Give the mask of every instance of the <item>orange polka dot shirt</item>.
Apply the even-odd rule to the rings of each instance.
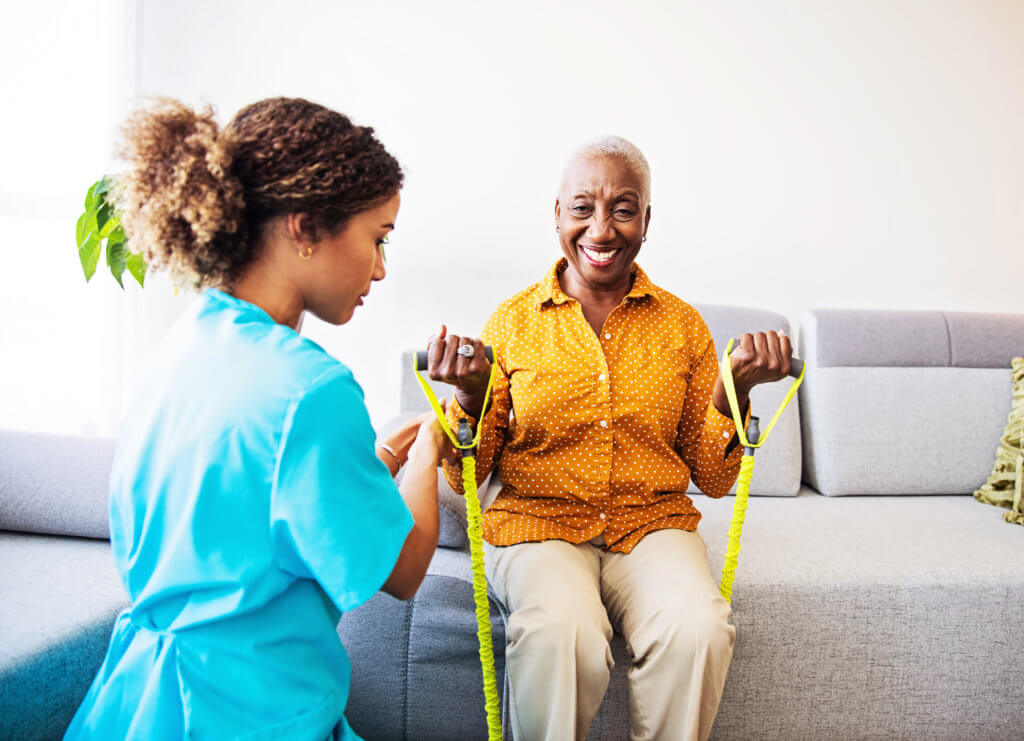
[[[703,493],[716,499],[727,494],[737,478],[742,454],[731,419],[721,414],[710,401],[719,370],[715,346],[705,322],[692,306],[653,284],[637,264],[632,290],[609,315],[599,336],[584,317],[580,304],[561,290],[557,276],[567,265],[563,258],[537,283],[501,304],[488,321],[480,339],[493,346],[498,367],[490,406],[484,415],[477,459],[478,484],[482,484],[496,466],[503,488],[483,516],[483,537],[494,546],[557,539],[579,544],[603,534],[608,550],[628,553],[648,532],[668,528],[695,530],[701,516],[686,493],[691,477]],[[456,492],[463,492],[461,467],[444,463],[445,477]],[[460,416],[478,422],[453,400],[447,418],[456,430]]]

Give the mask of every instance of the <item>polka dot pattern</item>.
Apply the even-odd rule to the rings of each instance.
[[[557,274],[567,266],[564,257],[536,284],[501,304],[488,321],[481,339],[495,348],[498,369],[491,406],[484,416],[476,469],[481,484],[496,466],[504,487],[483,517],[484,539],[496,546],[557,539],[580,544],[603,533],[609,550],[629,553],[646,533],[667,527],[695,531],[701,516],[685,492],[691,477],[706,495],[717,498],[727,494],[738,474],[743,449],[737,444],[726,454],[735,434],[733,422],[709,403],[718,372],[715,346],[705,322],[693,307],[653,284],[637,264],[633,289],[609,315],[600,334],[595,333],[583,315],[581,305],[561,291]],[[462,493],[461,467],[445,463],[445,477],[455,491]],[[453,399],[447,414],[455,427],[460,417],[472,418]]]

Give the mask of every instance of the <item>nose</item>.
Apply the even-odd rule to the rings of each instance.
[[[373,281],[378,281],[383,280],[386,276],[386,270],[383,253],[383,247],[381,246],[376,251],[374,267],[372,278]]]
[[[588,239],[598,243],[610,241],[614,238],[614,231],[610,214],[606,214],[596,208],[591,217],[585,234]]]

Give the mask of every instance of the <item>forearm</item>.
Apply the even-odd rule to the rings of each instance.
[[[409,423],[403,424],[386,437],[379,439],[376,446],[376,454],[387,466],[393,477],[397,475],[398,471],[406,462],[412,445],[415,441],[419,428],[419,424],[415,418]]]
[[[437,545],[439,530],[439,518],[437,496],[437,461],[432,452],[424,448],[414,448],[407,464],[407,469],[400,487],[400,492],[413,517],[414,525],[407,537],[393,572],[384,586],[385,591],[400,599],[408,599],[413,596],[421,583]]]
[[[401,462],[398,460],[397,455],[386,449],[378,442],[374,449],[377,456],[388,468],[393,479],[396,476],[401,466]],[[394,448],[389,443],[389,447]]]
[[[486,390],[478,394],[467,394],[458,389],[455,391],[455,398],[461,408],[473,417],[479,420],[483,417]]]

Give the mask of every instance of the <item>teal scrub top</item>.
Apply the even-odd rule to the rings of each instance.
[[[349,690],[350,663],[335,629],[341,613],[370,600],[388,578],[414,521],[386,467],[374,454],[374,435],[359,386],[348,369],[313,342],[277,323],[260,308],[213,289],[203,293],[164,339],[123,424],[111,477],[110,534],[115,564],[133,604],[116,619],[106,658],[65,735],[65,739],[271,739],[358,738],[343,718]]]

